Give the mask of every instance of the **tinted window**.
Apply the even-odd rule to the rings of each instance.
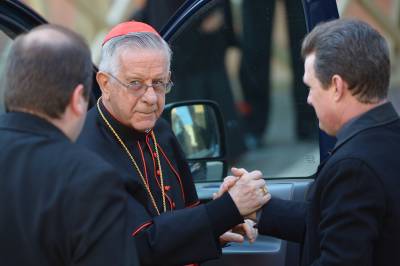
[[[303,62],[300,56],[300,43],[306,32],[305,23],[301,1],[266,1],[262,0],[242,1],[223,1],[217,1],[191,20],[182,31],[176,34],[171,43],[174,54],[172,70],[175,86],[166,100],[170,101],[196,99],[209,99],[218,102],[225,118],[225,125],[227,132],[228,160],[231,165],[253,169],[260,169],[268,177],[305,177],[314,174],[319,161],[318,136],[317,122],[312,108],[307,105],[306,100],[308,91],[302,81],[303,69]]]

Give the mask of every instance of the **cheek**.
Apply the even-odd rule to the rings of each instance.
[[[335,120],[335,113],[333,109],[331,107],[328,102],[319,102],[316,107],[314,107],[315,110],[318,118],[321,123],[324,124],[325,127],[329,127]]]
[[[132,116],[136,107],[138,101],[137,97],[132,97],[132,95],[124,94],[119,93],[114,99],[114,103],[115,109],[119,111],[118,112],[119,116],[125,121],[131,119]]]
[[[159,117],[163,111],[164,110],[165,102],[165,97],[160,97],[157,101],[157,117]]]

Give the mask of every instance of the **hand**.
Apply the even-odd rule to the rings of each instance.
[[[222,194],[228,191],[239,179],[243,174],[248,173],[244,168],[238,168],[232,167],[231,170],[234,175],[235,176],[229,176],[225,177],[223,182],[220,187],[218,192],[214,193],[213,194],[213,199],[219,198]]]
[[[258,235],[257,229],[255,228],[254,227],[254,222],[250,220],[245,220],[245,223],[240,224],[236,226],[232,229],[221,235],[219,239],[221,244],[225,244],[231,242],[242,243],[244,240],[244,236],[246,236],[250,244],[255,242],[256,239]]]
[[[253,243],[255,242],[258,235],[258,232],[256,228],[254,228],[255,223],[251,220],[247,219],[245,219],[244,223],[238,225],[233,228],[232,231],[233,232],[247,237],[249,243]]]
[[[240,243],[241,243],[245,240],[244,239],[243,235],[236,233],[232,232],[232,230],[229,230],[219,237],[219,240],[221,245],[224,245],[231,242]]]
[[[229,190],[228,192],[242,216],[245,217],[248,215],[252,214],[268,202],[271,196],[268,192],[264,192],[266,187],[265,182],[262,178],[262,174],[260,171],[256,171],[248,172],[244,169],[232,168],[232,173],[241,177],[237,181]]]
[[[223,194],[229,190],[237,181],[239,178],[240,177],[232,176],[228,176],[226,177],[225,177],[223,182],[220,186],[219,191],[215,193],[213,193],[213,199],[219,198]]]
[[[232,174],[233,174],[236,176],[241,176],[244,174],[248,173],[246,169],[242,168],[238,168],[232,167],[231,170]],[[257,212],[253,212],[245,217],[247,219],[257,222]],[[264,193],[269,194],[268,188],[266,185],[265,190],[263,187]],[[227,186],[231,184],[233,182],[231,181],[224,186]],[[270,200],[271,196],[270,194],[267,202]]]

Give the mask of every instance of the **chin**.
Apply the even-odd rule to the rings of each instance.
[[[332,137],[335,137],[336,133],[334,132],[332,131],[334,130],[327,129],[320,126],[320,130],[324,131],[326,134]]]
[[[141,132],[145,132],[146,130],[151,129],[155,126],[156,121],[148,121],[144,122],[145,121],[137,123],[132,123],[132,127],[137,131]]]

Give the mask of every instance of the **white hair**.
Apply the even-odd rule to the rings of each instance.
[[[171,58],[172,56],[172,52],[167,42],[158,35],[154,33],[148,32],[134,32],[136,33],[131,33],[121,36],[115,37],[106,42],[102,48],[101,53],[101,57],[99,65],[99,71],[107,72],[115,75],[118,70],[118,56],[121,51],[129,47],[137,50],[144,49],[152,49],[162,51],[164,51],[167,57],[168,69],[170,69]]]

